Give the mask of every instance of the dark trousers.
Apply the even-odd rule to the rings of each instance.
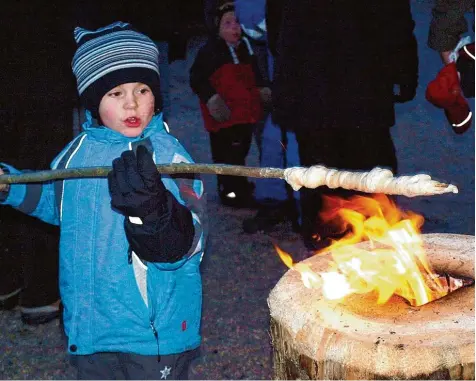
[[[395,149],[389,128],[378,128],[366,129],[359,128],[339,129],[306,129],[306,131],[296,131],[299,148],[299,153],[301,165],[306,167],[319,164],[332,168],[347,170],[369,170],[377,166],[391,169],[395,175],[397,168],[397,161]],[[309,236],[315,233],[325,236],[325,229],[320,222],[319,213],[322,208],[322,195],[333,195],[345,198],[360,193],[339,188],[333,189],[323,186],[315,189],[301,188],[302,233]]]
[[[47,9],[38,2],[12,2],[0,12],[0,33],[5,42],[2,46],[2,90],[0,94],[0,161],[10,164],[19,169],[44,170],[72,137],[72,105],[77,93],[74,77],[71,71],[71,59],[76,48],[72,35],[75,25],[70,2],[52,0],[52,7]],[[0,207],[0,294],[9,293],[19,287],[23,287],[21,302],[25,307],[35,307],[49,304],[58,299],[58,229],[6,207]],[[35,18],[35,23],[22,23],[27,19]],[[25,26],[19,34],[16,26],[21,24]]]
[[[218,164],[241,165],[245,165],[246,157],[249,151],[252,139],[253,124],[243,124],[241,125],[235,125],[228,128],[223,128],[216,132],[210,132],[210,138],[211,150],[213,162]],[[217,175],[219,193],[237,192],[237,193],[249,191],[249,184],[246,177],[237,176]]]
[[[199,356],[199,349],[189,351],[177,354],[160,356],[160,362],[157,355],[150,356],[125,353],[106,352],[89,355],[71,355],[71,363],[77,368],[77,379],[82,380],[110,380],[114,379],[119,380],[187,380],[189,368],[192,361]]]
[[[22,288],[20,304],[25,307],[38,307],[50,304],[59,299],[58,278],[58,258],[59,228],[42,222],[15,210],[8,206],[0,206],[0,295],[6,295],[17,289]]]
[[[22,213],[8,206],[0,206],[0,295],[7,295],[21,287],[20,304],[24,307],[39,307],[49,305],[59,299],[58,275],[59,247],[59,228]],[[0,160],[12,165],[19,169],[39,170],[48,168],[49,164],[72,137],[72,107],[59,103],[55,105],[35,106],[31,109],[3,110],[0,116],[0,125],[3,134],[0,144]]]

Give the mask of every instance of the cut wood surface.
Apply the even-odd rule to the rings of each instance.
[[[271,317],[271,330],[274,352],[275,379],[474,379],[474,333],[475,329],[474,308],[474,286],[461,289],[440,299],[419,307],[412,307],[400,297],[392,297],[386,305],[376,305],[374,294],[349,296],[339,303],[325,300],[319,290],[305,288],[297,271],[289,270],[272,290],[268,299]],[[423,235],[426,252],[435,272],[474,278],[474,236],[438,233]],[[303,260],[316,272],[327,270],[331,255],[327,253]],[[368,243],[360,243],[359,247],[368,247]]]

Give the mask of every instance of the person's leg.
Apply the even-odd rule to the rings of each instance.
[[[10,43],[4,45],[5,66],[2,65],[2,92],[0,108],[8,111],[7,121],[2,117],[1,123],[2,135],[0,142],[1,160],[21,169],[38,170],[48,169],[51,161],[72,138],[72,104],[77,92],[71,72],[71,58],[76,47],[71,36],[70,23],[68,17],[71,16],[69,6],[52,7],[49,11],[36,14],[40,7],[30,3],[29,7],[17,6],[13,4],[2,19],[2,27],[19,23],[20,8],[24,17],[35,16],[35,25],[23,29],[21,33],[17,33],[10,27],[2,28],[2,34]],[[0,256],[7,247],[16,261],[22,268],[18,273],[21,277],[21,288],[25,287],[20,296],[21,307],[45,308],[39,311],[40,315],[50,308],[49,304],[58,299],[58,249],[47,231],[49,226],[32,217],[24,216],[13,210],[12,218],[3,221],[9,225],[10,234],[17,235],[0,241]],[[0,219],[5,219],[3,208]],[[63,22],[50,22],[53,18]],[[43,317],[51,317],[48,312]],[[0,284],[4,278],[0,276]],[[25,314],[22,310],[22,319]]]
[[[396,175],[398,169],[396,152],[389,128],[385,127],[374,126],[374,128],[364,129],[349,129],[342,140],[342,146],[345,148],[341,157],[341,166],[348,169],[359,170],[370,170],[378,166],[388,168]]]
[[[257,179],[255,183],[255,198],[259,206],[256,215],[243,221],[243,229],[245,233],[253,234],[259,231],[270,231],[278,224],[290,219],[296,220],[295,204],[291,202],[285,181],[281,179]],[[271,115],[267,116],[261,142],[261,148],[260,167],[267,167],[284,168],[286,164],[285,156],[287,142],[280,127],[276,125],[272,122]]]
[[[244,231],[251,234],[260,231],[267,231],[280,222],[290,219],[295,231],[299,230],[300,221],[299,204],[299,192],[293,192],[282,179],[258,179],[256,183],[255,193],[256,201],[260,206],[255,216],[242,222]],[[266,116],[264,126],[258,135],[255,131],[255,138],[259,147],[260,159],[260,167],[272,167],[283,168],[299,165],[298,147],[295,134],[291,132],[286,133],[272,121],[271,113]],[[268,48],[264,46],[262,58],[266,57],[265,64],[262,63],[260,69],[265,72],[268,79],[272,80],[274,68],[274,59]]]
[[[136,380],[188,380],[188,373],[191,363],[199,354],[199,349],[188,351],[182,353],[169,355],[162,355],[159,360],[157,355],[149,356],[133,354],[119,354],[121,365],[124,373],[127,379]]]
[[[284,157],[285,161],[284,168],[297,167],[301,166],[299,156],[298,144],[295,133],[291,131],[286,131],[286,137],[287,143]],[[292,204],[291,212],[295,214],[290,217],[293,224],[293,229],[296,231],[300,230],[300,227],[302,223],[302,216],[300,202],[300,192],[292,190],[290,186],[286,184],[286,188],[289,195],[289,199]]]
[[[23,281],[22,264],[24,259],[21,236],[21,225],[16,220],[22,213],[8,206],[0,206],[0,309],[8,310],[16,307],[19,303],[21,291],[23,287]]]
[[[23,287],[23,254],[24,250],[22,246],[22,226],[17,222],[17,218],[21,216],[21,212],[14,209],[9,206],[0,206],[0,309],[8,310],[18,306],[20,299],[20,293]],[[0,148],[2,152],[2,161],[10,162],[15,156],[17,152],[17,142],[14,141],[15,128],[14,121],[15,117],[11,110],[2,109],[0,121],[5,138],[0,142]],[[1,106],[8,106],[8,102]]]
[[[236,125],[228,128],[231,145],[230,146],[226,153],[226,164],[242,166],[246,165],[246,158],[249,152],[252,140],[253,125],[249,124],[245,124],[241,125]],[[248,181],[246,177],[240,176],[228,176],[230,183],[240,196],[246,198],[252,194],[253,186]]]
[[[340,147],[342,136],[342,131],[309,128],[302,131],[296,131],[296,137],[298,142],[300,163],[303,166],[308,167],[319,164],[334,168],[338,168],[338,164],[341,153]],[[323,203],[323,196],[335,193],[335,191],[324,186],[315,189],[301,188],[300,193],[300,199],[302,218],[302,227],[301,232],[305,246],[312,250],[318,250],[328,245],[328,237],[332,235],[332,227],[328,226],[320,220],[319,216]]]
[[[368,171],[378,166],[390,169],[395,173],[397,169],[397,160],[394,145],[388,128],[379,128],[376,125],[375,128],[363,129],[354,127],[337,130],[329,140],[334,142],[334,155],[330,155],[327,159],[323,157],[323,164],[329,167],[343,170],[360,171]],[[338,239],[347,233],[339,219],[322,219],[320,212],[325,206],[323,197],[327,196],[348,199],[356,195],[371,196],[370,194],[341,188],[331,189],[327,187],[321,187],[321,203],[320,208],[317,213],[317,221],[315,227],[314,234],[319,236],[320,240],[316,242],[313,240],[308,240],[309,246],[313,245],[317,248],[321,249],[327,246],[331,243],[329,239]]]
[[[224,164],[233,165],[244,166],[246,162],[246,158],[251,145],[252,137],[253,125],[246,124],[229,127],[220,131],[226,136],[227,148],[222,151]],[[220,181],[223,186],[220,193],[222,201],[225,205],[236,207],[254,207],[255,203],[253,196],[254,185],[248,181],[246,177],[240,176],[223,176]]]
[[[228,129],[222,129],[215,132],[209,132],[210,145],[212,158],[213,162],[217,164],[226,164],[227,158],[227,152],[230,148],[231,144],[231,140]],[[221,175],[217,175],[217,190],[220,197],[229,188],[231,189],[228,179],[229,176]]]
[[[273,123],[271,119],[271,115],[268,114],[262,136],[262,153],[260,163],[260,167],[284,168],[285,144],[283,141],[283,135],[280,127]],[[286,201],[288,196],[285,187],[285,181],[281,179],[259,179],[256,181],[255,196],[257,201],[260,202],[265,203],[267,199],[272,199],[278,203],[281,202]]]
[[[22,216],[21,220],[29,220],[22,223],[24,229],[23,240],[25,244],[25,253],[30,253],[30,257],[24,261],[24,288],[21,295],[21,317],[23,322],[29,324],[42,324],[60,316],[59,298],[59,281],[58,277],[59,257],[59,228],[55,226],[50,225],[28,216]]]
[[[3,207],[1,218],[2,227],[0,235],[8,235],[0,240],[0,246],[3,250],[0,260],[2,263],[0,272],[10,272],[5,277],[0,275],[0,296],[7,287],[12,291],[20,286],[22,290],[15,305],[20,304],[22,322],[33,325],[46,323],[60,316],[58,276],[59,242],[59,229],[30,216],[25,215],[8,207]],[[65,125],[71,125],[71,107],[57,105],[45,105],[45,107],[28,110],[23,108],[11,111],[10,121],[12,132],[22,144],[14,149],[8,149],[4,151],[6,161],[20,168],[37,169],[45,169],[71,136],[73,132],[65,130]],[[51,136],[36,132],[42,129],[48,124]],[[15,272],[16,280],[11,279]],[[50,107],[52,111],[48,110],[46,106]]]
[[[326,131],[311,131],[309,136],[301,135],[299,139],[300,156],[302,165],[307,166],[318,164],[322,164],[328,167],[345,170],[370,170],[376,166],[387,167],[396,173],[397,167],[397,162],[394,145],[388,128],[375,128],[367,129],[352,127]],[[303,189],[301,193],[301,202],[303,217],[303,237],[307,247],[317,250],[325,247],[330,243],[329,238],[338,238],[344,234],[340,227],[329,221],[324,221],[319,217],[322,209],[324,196],[333,196],[343,198],[348,198],[361,193],[340,188],[332,189],[325,187],[320,187],[315,190]],[[315,144],[306,144],[306,139]]]
[[[254,53],[256,57],[258,65],[258,68],[263,79],[267,81],[271,78],[269,75],[269,61],[272,57],[267,48],[266,44],[262,43],[258,43],[254,42],[253,47]],[[263,137],[264,131],[269,114],[259,121],[254,125],[253,134],[258,149],[259,157],[260,162],[264,154],[262,150],[263,148]]]
[[[391,170],[396,176],[398,167],[395,147],[391,136],[390,129],[385,126],[373,126],[373,128],[363,129],[352,128],[347,131],[342,140],[342,153],[340,156],[340,162],[339,167],[352,170],[361,171],[369,171],[376,167],[386,168]],[[362,195],[370,198],[373,195],[367,193],[340,189],[334,190],[338,196],[344,198],[348,198],[357,195]],[[396,197],[388,196],[394,202],[396,202]]]
[[[221,129],[216,132],[210,132],[210,138],[211,150],[213,162],[218,164],[239,165],[245,165],[247,155],[251,145],[253,125],[245,124],[247,125],[237,125]],[[253,207],[255,203],[252,196],[253,190],[253,185],[248,181],[246,177],[239,176],[217,175],[217,181],[218,193],[223,204],[235,207]]]
[[[77,380],[123,380],[128,379],[124,371],[124,367],[123,367],[119,357],[122,354],[102,352],[104,353],[97,353],[89,355],[70,355],[71,364],[77,369]],[[155,356],[156,362],[158,358]]]
[[[24,274],[24,287],[21,297],[21,317],[23,322],[29,324],[42,324],[59,317],[60,313],[59,298],[59,228],[41,221],[33,217],[24,215],[20,222],[23,227],[23,240],[25,249]],[[71,139],[73,133],[72,128],[72,102],[68,100],[57,99],[56,103],[44,104],[42,108],[25,111],[17,117],[19,126],[28,125],[30,129],[37,131],[47,126],[50,133],[36,133],[30,130],[28,136],[24,136],[25,146],[22,153],[24,164],[19,168],[26,168],[39,170],[48,168],[51,161]],[[33,135],[33,141],[29,136]]]

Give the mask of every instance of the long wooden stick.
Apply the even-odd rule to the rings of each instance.
[[[216,164],[179,163],[171,164],[157,165],[158,172],[162,174],[191,174],[195,173],[240,176],[259,178],[284,178],[284,169],[278,168],[266,168]],[[86,167],[82,168],[74,168],[49,170],[30,172],[14,175],[7,174],[0,176],[0,184],[8,184],[38,182],[42,182],[54,180],[78,178],[83,178],[106,177],[108,173],[112,170],[112,167]]]
[[[274,178],[286,180],[296,191],[302,187],[313,188],[324,185],[333,188],[341,187],[345,189],[356,190],[368,193],[381,193],[403,195],[410,197],[416,196],[458,192],[456,186],[435,181],[428,175],[422,175],[394,177],[391,171],[379,168],[375,168],[368,172],[353,172],[334,169],[318,165],[307,168],[301,167],[294,167],[285,169],[265,167],[252,167],[217,164],[177,163],[173,164],[157,165],[158,171],[163,174],[189,174],[194,173],[239,176],[258,178]],[[42,182],[64,179],[104,177],[111,171],[112,167],[88,167],[86,168],[75,168],[29,172],[18,174],[5,174],[0,176],[0,184],[8,184]]]

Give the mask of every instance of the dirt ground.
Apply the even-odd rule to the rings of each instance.
[[[272,243],[277,244],[298,260],[308,255],[297,235],[291,232],[290,225],[281,225],[271,234],[245,235],[241,229],[242,220],[255,214],[253,210],[236,210],[222,206],[218,203],[215,178],[207,174],[204,178],[208,192],[208,207],[210,223],[210,240],[202,265],[203,285],[202,355],[194,364],[190,374],[193,379],[267,379],[273,378],[267,299],[270,291],[286,270],[276,254]],[[424,232],[444,232],[474,235],[475,222],[474,215],[475,198],[474,175],[474,126],[464,135],[458,136],[453,133],[442,112],[424,100],[425,86],[436,74],[440,66],[438,55],[425,46],[430,17],[431,1],[416,1],[412,1],[420,58],[420,83],[416,99],[408,104],[397,105],[397,124],[392,130],[395,141],[401,174],[427,173],[436,179],[458,185],[460,193],[410,199],[401,197],[397,200],[401,206],[424,215],[425,219]],[[19,310],[0,312],[0,379],[73,379],[75,374],[66,354],[63,338],[57,321],[38,327],[31,327],[21,324]],[[182,142],[197,162],[211,163],[208,136],[203,129],[197,99],[188,87],[188,71],[201,39],[193,39],[189,44],[187,59],[171,64],[172,115],[170,121],[171,132]],[[249,157],[248,165],[257,165],[257,150],[254,144]]]

